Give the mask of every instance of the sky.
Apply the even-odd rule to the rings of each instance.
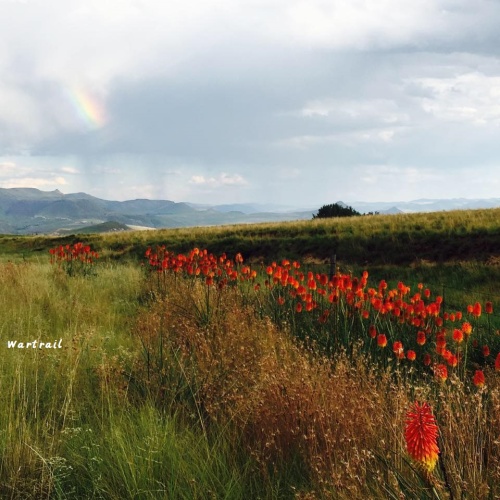
[[[423,198],[500,198],[500,0],[143,0],[0,0],[0,188],[33,187],[46,191],[85,192],[109,200],[144,198],[211,204],[246,202],[312,207],[339,201],[405,201]]]

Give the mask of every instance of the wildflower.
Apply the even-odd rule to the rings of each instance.
[[[424,356],[423,362],[425,366],[429,366],[431,363],[431,357],[429,353],[425,353]]]
[[[447,380],[448,376],[447,369],[446,365],[442,364],[436,364],[434,367],[434,375],[436,379],[443,383]]]
[[[472,312],[473,316],[478,317],[482,316],[481,315],[481,304],[478,302],[476,302],[473,307],[473,311]]]
[[[464,322],[462,325],[462,331],[467,335],[471,334],[472,330],[472,325],[468,322]]]
[[[416,354],[414,350],[408,350],[406,356],[409,361],[414,361],[416,358]]]
[[[402,342],[398,341],[395,341],[393,344],[393,351],[397,358],[400,359],[404,358],[404,353],[403,346]]]
[[[476,370],[474,375],[473,377],[473,381],[474,385],[478,387],[482,387],[485,383],[485,378],[484,374],[482,370]]]
[[[497,355],[495,362],[495,369],[496,371],[500,371],[500,351]]]
[[[463,331],[459,329],[454,329],[453,332],[453,340],[458,343],[461,343],[463,340]]]
[[[492,314],[493,312],[493,306],[491,301],[487,301],[485,304],[485,312],[488,314]]]
[[[490,350],[488,345],[484,345],[482,348],[482,352],[484,357],[488,357],[490,354]]]
[[[375,326],[371,324],[368,330],[369,335],[371,338],[375,338],[377,335],[377,331]]]
[[[406,415],[405,436],[407,450],[412,459],[420,463],[426,469],[430,472],[434,469],[438,459],[439,450],[437,442],[438,428],[430,405],[427,403],[420,404],[416,401]]]
[[[420,330],[420,331],[417,332],[417,338],[416,340],[417,344],[421,346],[425,344],[426,342],[426,337],[425,332]]]
[[[387,343],[387,339],[385,334],[379,334],[377,337],[377,345],[382,348],[386,347]]]

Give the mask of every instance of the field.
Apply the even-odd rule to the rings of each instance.
[[[500,210],[364,217],[321,221],[74,236],[61,238],[0,236],[0,316],[2,364],[0,368],[0,497],[5,498],[183,498],[187,499],[442,498],[500,499]]]

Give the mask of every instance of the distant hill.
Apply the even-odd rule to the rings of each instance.
[[[9,234],[37,234],[72,233],[86,231],[90,227],[99,232],[107,229],[105,224],[111,221],[124,227],[131,226],[166,228],[218,225],[228,224],[310,219],[313,213],[309,211],[300,211],[290,212],[280,211],[274,212],[266,210],[268,206],[259,209],[257,205],[247,204],[212,206],[193,205],[182,202],[178,203],[168,200],[157,200],[141,199],[122,201],[113,201],[101,199],[84,193],[63,194],[58,190],[47,192],[32,188],[18,188],[8,189],[0,188],[0,233]]]
[[[83,228],[95,228],[96,232],[106,229],[105,223],[119,224],[123,227],[130,226],[152,228],[170,228],[265,222],[275,222],[299,220],[310,220],[323,203],[318,203],[317,207],[308,209],[272,204],[242,203],[214,205],[206,205],[160,200],[139,199],[123,201],[104,200],[82,192],[69,194],[64,194],[58,190],[47,192],[32,188],[16,188],[8,189],[0,188],[0,234],[54,234],[63,231],[71,233],[81,232]],[[340,205],[350,206],[361,213],[395,214],[409,212],[433,212],[445,210],[487,208],[500,207],[500,198],[486,199],[470,199],[459,198],[450,200],[430,199],[422,199],[405,202],[348,202],[337,201]]]

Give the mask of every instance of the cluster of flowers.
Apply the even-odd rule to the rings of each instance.
[[[89,269],[95,262],[99,258],[99,254],[88,245],[86,245],[81,242],[78,242],[72,245],[68,244],[64,246],[60,245],[49,250],[51,264],[57,264],[65,269],[68,274],[72,275],[81,272],[79,273],[87,274]]]
[[[74,261],[79,261],[92,264],[99,256],[97,252],[93,251],[89,245],[84,245],[81,241],[72,245],[68,244],[64,246],[63,245],[50,249],[49,252],[51,256],[51,263],[67,262]]]
[[[394,289],[390,289],[384,279],[375,287],[368,287],[368,272],[364,271],[360,278],[338,273],[330,277],[324,273],[302,272],[300,262],[287,260],[261,267],[260,273],[243,263],[243,257],[238,253],[233,261],[224,254],[218,257],[205,250],[194,249],[186,255],[169,252],[163,245],[155,249],[147,248],[146,255],[150,268],[160,273],[174,272],[203,277],[207,285],[222,288],[229,283],[251,281],[255,290],[266,289],[277,307],[294,317],[293,323],[299,323],[301,315],[305,314],[333,332],[338,329],[339,310],[346,317],[359,319],[357,331],[361,340],[378,349],[384,350],[391,340],[393,357],[398,361],[417,362],[431,369],[438,380],[445,381],[448,377],[448,371],[466,363],[467,345],[479,350],[485,364],[492,360],[489,345],[479,345],[477,339],[469,340],[483,308],[479,302],[468,306],[466,314],[459,311],[449,312],[443,311],[443,298],[438,295],[433,297],[431,291],[420,283],[415,293],[411,293],[411,288],[400,281]],[[476,370],[472,380],[477,387],[485,384],[484,370]],[[487,301],[483,310],[488,314],[493,314],[493,304]],[[500,352],[494,362],[495,369],[500,371]],[[350,336],[350,341],[360,339]]]
[[[177,254],[173,252],[169,252],[164,245],[156,247],[153,251],[149,246],[145,253],[150,269],[162,274],[170,272],[179,273],[184,273],[190,276],[202,276],[208,286],[215,285],[219,288],[223,288],[230,283],[246,280],[254,280],[258,273],[247,266],[240,266],[243,262],[243,257],[238,253],[234,260],[230,259],[224,254],[218,257],[210,253],[206,250],[200,250],[196,247],[187,254]]]
[[[368,272],[364,271],[360,278],[349,275],[337,274],[330,279],[326,274],[309,272],[305,274],[299,271],[300,265],[295,262],[291,264],[285,260],[280,266],[275,263],[265,269],[267,274],[266,287],[279,287],[277,302],[282,305],[287,303],[287,296],[295,299],[294,309],[296,313],[309,312],[320,309],[319,322],[325,322],[339,304],[345,304],[351,314],[356,312],[368,325],[367,330],[368,336],[382,349],[388,345],[388,334],[383,330],[390,330],[392,339],[392,352],[397,360],[407,360],[413,363],[419,356],[424,366],[432,366],[435,377],[442,382],[448,378],[448,367],[456,368],[464,356],[465,350],[461,343],[466,345],[473,330],[473,323],[482,315],[482,305],[478,302],[467,306],[466,318],[461,311],[449,312],[442,311],[443,299],[440,295],[433,297],[430,289],[419,283],[417,287],[417,292],[412,294],[410,287],[400,281],[395,289],[389,289],[386,281],[382,279],[376,288],[368,286]],[[475,338],[471,343],[474,348],[480,348],[485,362],[491,355],[489,345],[479,345]],[[484,370],[476,370],[472,381],[477,387],[485,384]],[[488,314],[493,314],[493,302],[487,301],[483,310]],[[494,365],[496,370],[500,371],[500,353],[497,353]],[[406,345],[410,347],[406,351],[402,338],[403,334]],[[325,301],[330,307],[324,308]]]

